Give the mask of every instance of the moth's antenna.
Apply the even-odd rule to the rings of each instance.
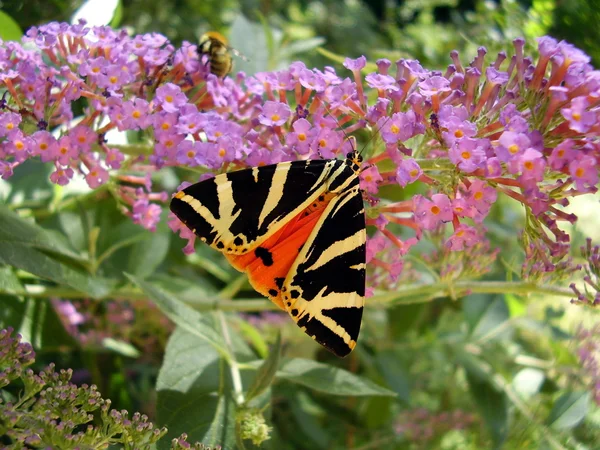
[[[345,140],[350,141],[352,146],[353,151],[357,153],[362,156],[362,153],[371,142],[380,136],[380,131],[391,118],[390,116],[387,116],[385,121],[381,125],[378,129],[377,127],[375,131],[372,135],[367,141],[360,151],[357,151],[356,146],[356,139],[354,136],[350,136],[346,134],[345,130],[342,126],[337,119],[337,117],[332,114],[331,110],[328,109],[326,105],[322,105],[327,113],[336,120],[339,128],[345,136]],[[365,119],[358,119],[361,120]]]

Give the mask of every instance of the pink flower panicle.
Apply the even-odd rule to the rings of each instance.
[[[581,379],[587,383],[591,392],[596,405],[600,406],[600,324],[588,329],[580,326],[575,337],[578,343],[577,355],[583,371]]]
[[[166,194],[152,191],[149,178],[125,184],[126,178],[147,175],[165,166],[201,167],[215,172],[301,159],[342,157],[354,148],[346,136],[361,129],[376,130],[377,138],[365,153],[366,160],[361,182],[369,207],[369,224],[379,229],[367,258],[396,283],[404,267],[401,257],[425,234],[441,227],[446,231],[437,249],[459,253],[485,247],[486,237],[481,226],[499,196],[507,196],[525,207],[528,219],[523,234],[525,253],[524,275],[550,273],[560,268],[570,249],[569,237],[558,224],[577,220],[561,211],[573,196],[596,192],[600,157],[598,72],[590,66],[588,57],[568,43],[547,37],[538,40],[539,58],[523,55],[524,39],[514,40],[514,57],[504,53],[490,59],[482,47],[471,64],[463,64],[457,51],[451,53],[451,63],[445,71],[430,71],[413,60],[377,61],[377,72],[362,76],[367,58],[345,59],[346,74],[340,76],[331,68],[321,71],[295,61],[285,70],[221,78],[212,75],[189,42],[176,49],[163,35],[151,34],[132,36],[106,28],[52,23],[29,30],[24,40],[36,48],[27,50],[17,43],[4,43],[0,58],[3,69],[0,83],[7,93],[0,103],[0,176],[7,180],[27,159],[38,158],[55,166],[50,180],[62,186],[82,175],[93,189],[109,183],[124,212],[145,228],[155,229]],[[153,141],[152,150],[144,154],[127,147],[110,148],[103,138],[110,130],[133,131]],[[382,185],[426,185],[430,193],[416,196],[413,201],[393,203],[378,197]],[[56,131],[74,119],[73,104],[86,99],[85,115],[72,127]],[[194,236],[170,218],[170,226],[188,240],[185,253],[193,251]]]
[[[421,445],[425,445],[430,444],[433,440],[442,436],[451,430],[463,430],[476,425],[477,421],[475,415],[462,410],[446,411],[436,413],[423,408],[417,408],[402,412],[396,420],[396,424],[394,428],[396,434],[400,435],[412,442]]]
[[[571,303],[596,307],[600,305],[600,246],[596,245],[592,246],[592,240],[588,238],[586,241],[586,245],[581,247],[581,252],[582,256],[585,261],[583,267],[585,274],[583,279],[584,283],[584,292],[581,292],[573,282],[569,287],[574,291],[576,298],[571,300]]]

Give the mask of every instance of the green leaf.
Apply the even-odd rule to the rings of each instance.
[[[153,274],[166,257],[169,247],[170,237],[168,234],[159,232],[145,232],[145,238],[135,243],[131,249],[129,255],[129,262],[127,272],[139,277],[146,277]]]
[[[267,40],[262,26],[258,24],[250,22],[243,15],[239,15],[234,19],[229,32],[230,42],[232,47],[246,57],[247,61],[234,56],[234,71],[243,71],[249,76],[255,73],[267,70],[269,58]]]
[[[293,358],[285,361],[277,373],[277,378],[282,379],[305,386],[314,390],[332,395],[347,396],[388,396],[393,397],[397,395],[393,392],[369,380],[342,369],[330,366],[311,360],[299,358]]]
[[[391,333],[394,338],[401,339],[423,322],[426,315],[430,308],[429,304],[424,304],[411,304],[403,305],[401,304],[392,306],[387,310],[389,327]]]
[[[466,373],[471,393],[491,435],[494,445],[493,449],[500,449],[507,438],[508,432],[508,400],[505,394],[497,389],[490,382],[482,381],[479,376],[472,376],[467,369]]]
[[[289,58],[296,55],[296,54],[306,52],[314,49],[325,43],[325,39],[322,37],[316,37],[308,39],[304,39],[293,42],[281,48],[279,52],[280,57]]]
[[[510,317],[513,318],[525,316],[527,312],[526,302],[522,298],[512,294],[506,294],[505,297],[509,311]]]
[[[590,393],[582,391],[580,392],[569,392],[561,395],[555,403],[551,411],[547,420],[548,425],[558,430],[563,430],[572,428],[581,422],[588,412],[590,407]]]
[[[245,320],[237,320],[236,323],[240,333],[246,341],[248,341],[258,356],[262,358],[266,358],[268,354],[268,346],[266,342],[264,334],[258,329]]]
[[[290,408],[294,418],[293,425],[293,435],[287,438],[295,444],[295,448],[326,449],[331,449],[332,437],[327,431],[319,419],[322,419],[324,412],[317,409],[305,392],[296,392],[295,398],[291,399]]]
[[[10,266],[0,266],[0,291],[9,292],[18,292],[23,290],[23,286],[14,271]]]
[[[53,252],[78,261],[82,260],[80,254],[71,248],[65,236],[55,231],[49,231],[28,220],[22,218],[10,210],[4,205],[0,204],[0,242],[5,241],[12,243],[18,243],[39,249]]]
[[[379,372],[383,377],[388,385],[398,396],[398,398],[407,403],[410,401],[410,381],[408,372],[394,351],[390,350],[383,350],[375,356],[375,363]]]
[[[114,352],[127,357],[133,358],[137,358],[140,356],[140,352],[131,344],[125,341],[107,337],[102,340],[103,347]]]
[[[42,278],[50,280],[60,284],[69,286],[94,298],[98,298],[106,296],[111,290],[114,284],[111,280],[98,277],[94,277],[80,270],[76,269],[29,246],[18,242],[11,242],[4,240],[0,240],[0,262],[8,264]]]
[[[126,274],[126,276],[144,292],[170,319],[180,327],[192,334],[210,343],[215,349],[229,360],[231,356],[223,337],[217,328],[213,316],[208,314],[203,315],[188,306],[174,297],[169,293],[149,282],[140,279],[132,275]]]
[[[31,326],[25,325],[29,322],[33,322],[33,309],[28,307],[29,301],[19,297],[7,295],[0,295],[0,303],[2,306],[0,309],[0,329],[11,327],[21,334],[27,342],[31,341],[30,336],[24,332],[24,328],[29,330]]]
[[[472,338],[479,340],[484,340],[503,338],[507,338],[507,332],[513,331],[506,325],[510,317],[508,308],[505,300],[502,295],[491,295],[475,294],[467,296],[463,300],[463,309],[465,317],[470,329]]]
[[[49,299],[34,299],[0,295],[0,329],[10,326],[23,336],[23,340],[32,344],[37,351],[55,351],[61,348],[75,346],[75,342],[71,335],[67,333]]]
[[[257,397],[263,393],[272,383],[279,365],[281,353],[281,334],[278,333],[276,341],[270,352],[268,357],[259,368],[252,383],[248,389],[246,396],[246,403],[250,402],[253,398]]]
[[[231,391],[226,363],[219,357],[219,353],[205,340],[178,326],[169,339],[161,369],[158,376],[156,388],[158,392],[157,405],[157,416],[159,425],[168,427],[169,432],[166,438],[159,441],[158,449],[168,449],[170,440],[186,432],[189,442],[199,441],[208,446],[214,447],[219,445],[225,449],[234,449],[235,435],[235,422],[236,406],[232,399],[223,393]]]
[[[16,22],[7,14],[0,10],[0,38],[5,41],[19,41],[23,35],[23,32],[17,22]]]

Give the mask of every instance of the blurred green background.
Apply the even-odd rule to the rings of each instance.
[[[423,66],[442,68],[448,64],[447,54],[454,49],[471,56],[478,46],[486,46],[491,54],[506,48],[506,42],[523,35],[531,44],[531,39],[548,33],[558,39],[565,39],[587,52],[597,67],[600,56],[600,29],[597,25],[600,20],[600,3],[596,0],[544,0],[522,1],[506,0],[494,1],[472,0],[327,0],[323,1],[301,0],[248,0],[244,1],[226,0],[125,0],[120,3],[111,25],[129,27],[137,33],[156,32],[164,34],[176,45],[185,40],[195,42],[204,31],[217,30],[227,35],[239,15],[268,29],[267,45],[269,53],[265,66],[257,70],[271,70],[283,66],[291,59],[301,58],[310,67],[320,67],[333,61],[313,49],[316,44],[335,54],[350,57],[365,55],[371,61],[383,57],[395,60],[401,57],[418,59]],[[0,2],[0,9],[14,19],[22,30],[53,20],[68,22],[83,2],[63,0],[5,0]],[[251,45],[260,45],[261,39],[251,43],[237,42],[232,36],[232,45],[245,53]]]

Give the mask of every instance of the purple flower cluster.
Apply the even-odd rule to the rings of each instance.
[[[487,61],[484,47],[467,66],[454,51],[446,71],[427,70],[414,60],[377,60],[377,71],[362,77],[366,57],[344,61],[351,76],[339,76],[333,68],[309,69],[299,61],[285,70],[220,79],[211,74],[191,43],[176,49],[162,36],[153,33],[131,37],[108,28],[53,23],[28,31],[26,39],[37,47],[29,51],[11,41],[0,46],[1,82],[7,93],[0,103],[0,174],[8,179],[14,168],[33,156],[55,165],[52,181],[64,185],[78,172],[92,188],[111,181],[124,210],[137,223],[154,230],[167,194],[151,192],[150,173],[165,166],[199,168],[195,170],[223,171],[300,159],[339,157],[353,148],[346,136],[362,129],[376,133],[360,181],[369,205],[368,224],[378,229],[368,246],[368,260],[375,269],[374,281],[384,273],[396,280],[403,271],[402,257],[427,233],[450,224],[452,228],[442,245],[453,251],[462,251],[486,240],[482,223],[501,194],[522,203],[528,217],[522,235],[526,258],[523,274],[553,272],[569,252],[569,235],[560,229],[559,222],[575,222],[576,216],[562,212],[571,197],[598,190],[600,73],[589,64],[589,57],[570,44],[547,37],[538,39],[538,58],[524,56],[524,40],[515,39],[513,56],[502,53]],[[128,147],[111,148],[105,143],[104,134],[111,130],[136,130],[150,143],[151,151],[141,152]],[[427,189],[409,201],[390,203],[377,197],[381,185],[406,186],[417,181]],[[171,215],[169,226],[188,241],[185,252],[193,252],[194,234]],[[87,101],[84,117],[73,118],[73,102]],[[398,229],[412,230],[410,237],[399,238]]]
[[[57,372],[52,364],[36,375],[31,369],[22,370],[23,367],[34,362],[35,355],[30,344],[20,343],[21,336],[11,337],[13,329],[0,330],[0,389],[7,387],[11,382],[19,378],[21,382],[14,395],[0,395],[0,420],[3,432],[3,443],[15,448],[100,448],[112,444],[124,444],[146,450],[168,432],[165,428],[158,429],[149,421],[147,416],[137,413],[130,416],[127,411],[110,410],[111,401],[102,398],[95,385],[89,386],[85,384],[78,386],[71,382],[72,370],[61,370]],[[6,402],[2,399],[15,399]]]
[[[596,245],[592,247],[592,240],[588,238],[585,246],[581,247],[581,252],[585,262],[583,266],[585,274],[583,278],[584,283],[584,292],[581,292],[574,283],[570,283],[570,287],[574,292],[577,297],[570,302],[577,304],[595,307],[600,305],[600,246]]]
[[[53,298],[51,302],[59,317],[64,327],[77,341],[80,346],[85,349],[102,348],[104,339],[109,337],[129,343],[140,350],[142,360],[160,358],[173,327],[171,322],[151,303],[145,301],[107,300],[100,305],[95,301],[90,299],[72,300],[65,300]]]
[[[426,444],[439,437],[451,430],[464,430],[476,424],[476,419],[474,415],[462,410],[456,410],[449,412],[434,413],[424,408],[415,409],[403,412],[399,417],[395,426],[395,432],[400,435],[404,436],[412,442]]]
[[[32,347],[29,343],[22,343],[20,333],[13,337],[13,329],[9,327],[0,331],[0,389],[7,385],[13,380],[21,376],[25,368],[33,363],[35,359],[35,353]]]
[[[576,338],[578,342],[578,348],[577,353],[581,365],[584,371],[584,379],[588,384],[594,400],[596,404],[600,406],[600,325],[596,325],[588,329],[580,327],[577,332]]]

